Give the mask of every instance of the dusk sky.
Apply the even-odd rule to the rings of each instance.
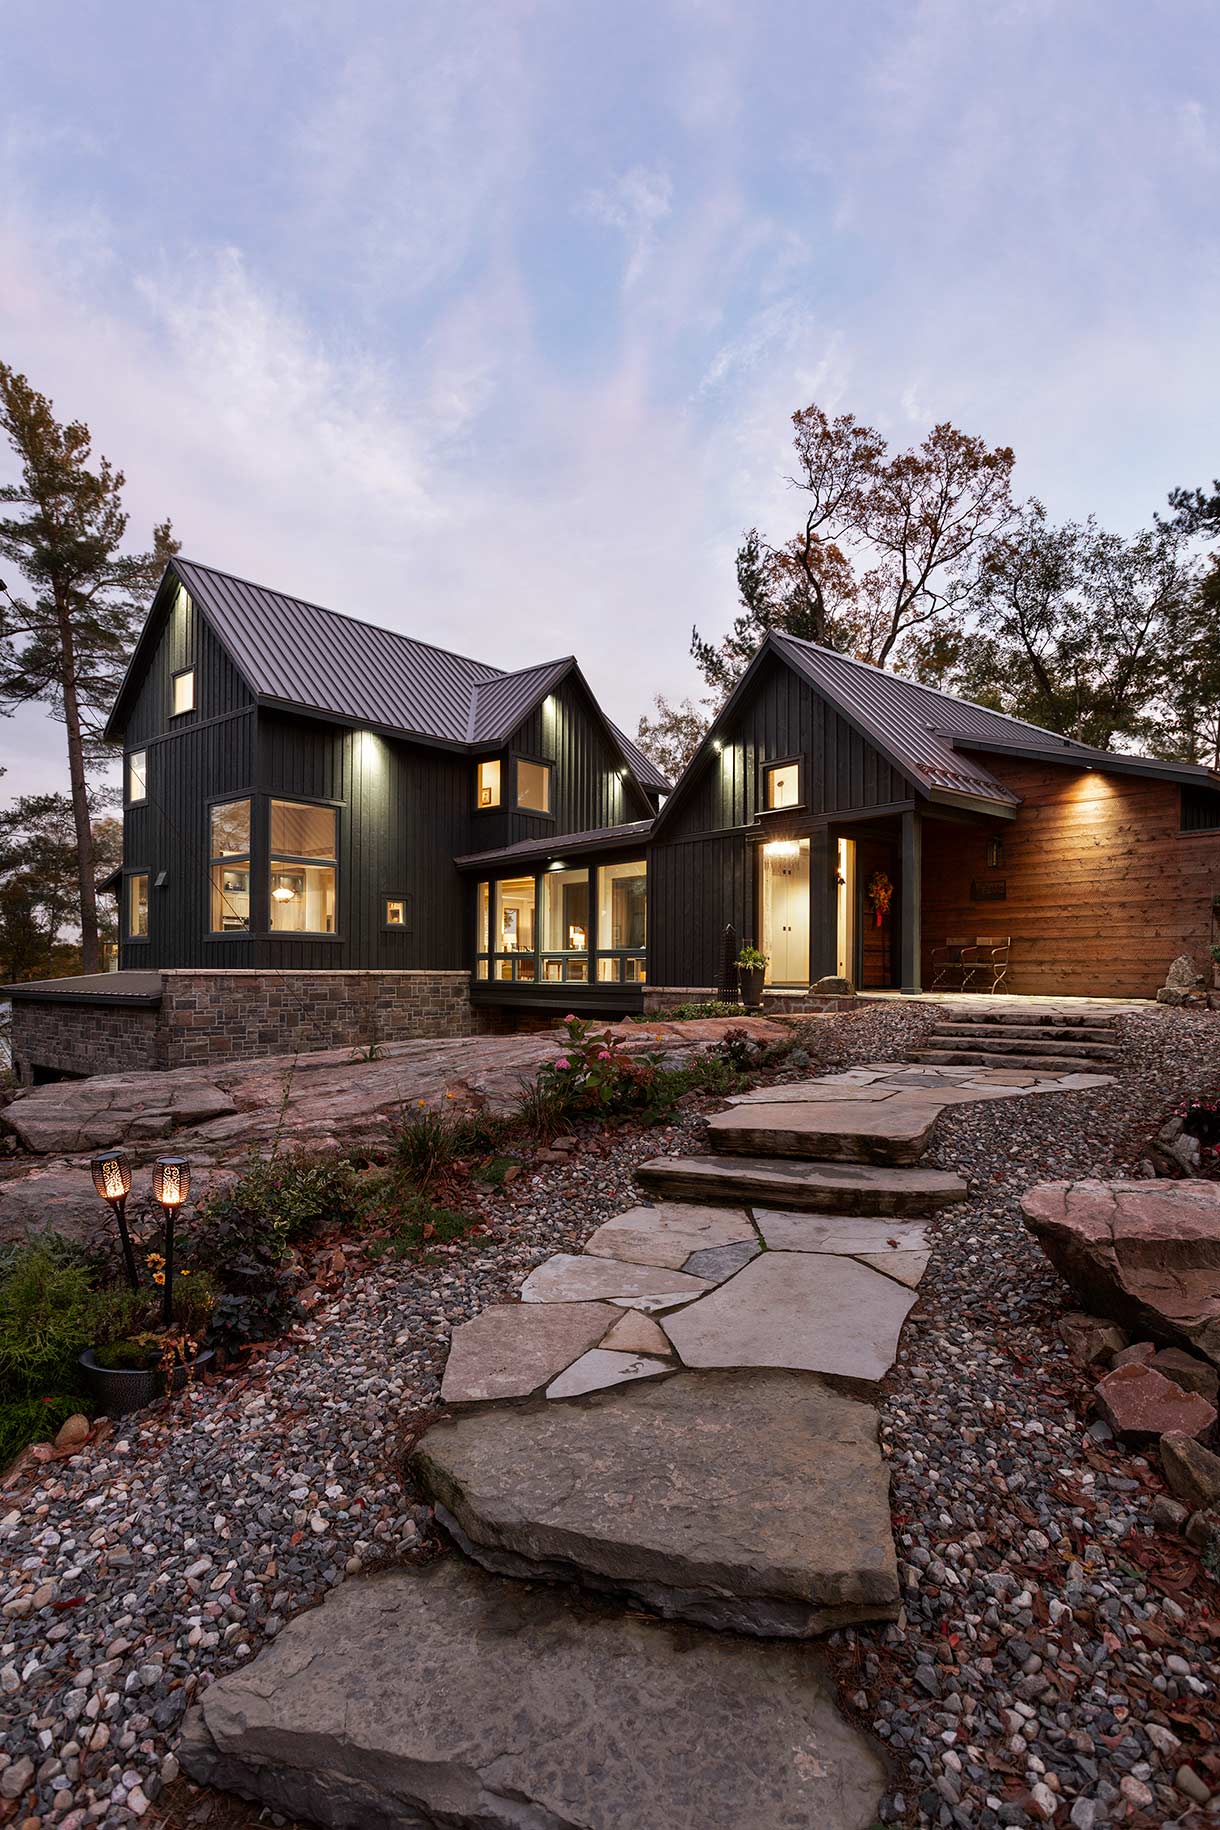
[[[943,418],[1017,450],[1016,484],[1062,517],[1092,511],[1121,531],[1148,521],[1174,484],[1203,484],[1219,471],[1220,19],[1213,0],[931,0],[926,4],[687,0],[390,4],[4,0],[0,196],[0,356],[94,430],[96,446],[126,470],[134,540],[168,513],[189,556],[506,666],[574,652],[612,715],[631,731],[654,693],[693,690],[689,627],[719,630],[734,611],[733,554],[744,526],[786,536],[796,508],[785,487],[790,412],[811,401],[870,420],[901,446]],[[1,795],[66,785],[62,731],[39,710],[0,725]]]

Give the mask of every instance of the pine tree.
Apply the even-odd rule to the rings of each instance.
[[[104,457],[93,459],[90,430],[82,422],[58,422],[50,401],[10,367],[0,363],[0,424],[19,462],[20,480],[0,487],[0,508],[18,511],[0,516],[0,556],[16,566],[24,582],[23,595],[0,594],[0,712],[8,713],[29,702],[44,702],[65,726],[79,889],[82,966],[86,973],[99,969],[99,942],[87,769],[105,754],[100,741],[104,720],[164,564],[177,549],[168,520],[154,530],[152,550],[135,555],[121,551],[129,520],[121,504],[125,477]]]

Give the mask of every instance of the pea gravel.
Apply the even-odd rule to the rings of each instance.
[[[1070,1299],[1021,1226],[1017,1197],[1037,1179],[1131,1171],[1149,1134],[1180,1095],[1212,1089],[1220,1077],[1220,1017],[1163,1011],[1122,1018],[1125,1066],[1117,1087],[957,1109],[943,1118],[932,1159],[969,1177],[972,1199],[937,1223],[938,1245],[881,1411],[907,1604],[897,1627],[837,1634],[832,1648],[845,1707],[880,1735],[895,1763],[882,1821],[972,1827],[1024,1823],[1165,1825],[1220,1822],[1206,1756],[1215,1743],[1218,1590],[1183,1543],[1151,1532],[1156,1473],[1092,1424],[1086,1385],[1064,1357],[1053,1324]],[[569,1163],[549,1163],[484,1202],[488,1231],[421,1266],[386,1263],[348,1275],[298,1332],[248,1373],[142,1415],[66,1461],[47,1464],[0,1502],[0,1822],[73,1830],[158,1820],[158,1795],[178,1777],[173,1745],[181,1716],[198,1691],[259,1649],[291,1615],[364,1566],[417,1554],[432,1526],[399,1481],[405,1429],[436,1402],[451,1327],[506,1295],[550,1252],[578,1247],[596,1225],[637,1198],[631,1171],[646,1156],[698,1147],[702,1118],[694,1109],[670,1127],[588,1140]],[[893,1003],[811,1026],[787,1074],[899,1056],[932,1022],[932,1007]]]

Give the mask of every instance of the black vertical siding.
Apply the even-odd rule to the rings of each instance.
[[[133,703],[124,741],[126,750],[138,749],[141,744],[170,732],[176,733],[209,718],[224,716],[252,705],[253,699],[229,657],[185,591],[180,588],[164,613],[164,626],[143,681]],[[195,668],[195,711],[173,720],[170,715],[172,674],[187,668]]]

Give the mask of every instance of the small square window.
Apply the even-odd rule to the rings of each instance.
[[[128,758],[127,775],[127,799],[129,804],[137,804],[145,801],[147,797],[147,759],[145,751],[131,753]]]
[[[768,809],[778,809],[798,805],[800,798],[800,766],[797,760],[770,766],[765,770],[765,804]]]
[[[543,813],[550,813],[550,766],[518,758],[516,764],[516,804],[518,809]]]
[[[385,903],[384,924],[387,928],[405,929],[407,924],[407,906],[405,898],[388,898]]]
[[[478,763],[476,773],[476,804],[479,809],[487,809],[498,808],[501,804],[501,765],[498,758]]]
[[[172,716],[179,716],[193,710],[195,706],[194,669],[174,674],[172,684]]]

